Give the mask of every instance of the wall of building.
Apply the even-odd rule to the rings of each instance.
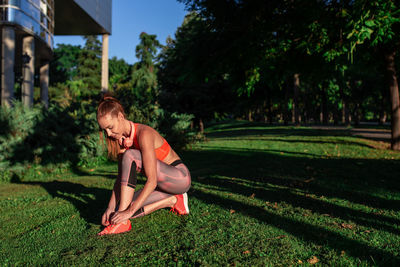
[[[35,36],[43,41],[52,49],[53,47],[54,21],[54,0],[0,0],[0,24],[10,24],[21,27],[22,30]]]

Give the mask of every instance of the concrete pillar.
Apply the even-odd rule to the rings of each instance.
[[[42,104],[47,108],[48,108],[48,95],[49,77],[49,64],[47,61],[45,64],[41,66],[40,71],[40,95]]]
[[[109,71],[108,64],[109,66],[108,59],[108,43],[109,35],[107,34],[103,34],[102,37],[102,81],[101,85],[102,87],[101,91],[104,92],[108,91],[109,75]]]
[[[29,63],[23,63],[23,68],[22,72],[23,72],[22,95],[22,101],[25,106],[30,107],[33,105],[34,82],[34,59],[35,61],[34,54],[34,36],[27,36],[23,38],[23,48],[22,50],[23,56],[29,56]]]
[[[15,76],[14,72],[15,50],[15,32],[13,28],[8,26],[2,26],[2,49],[1,54],[2,52],[1,67],[2,72],[1,75],[1,105],[10,107],[12,103],[11,102],[14,98],[14,76]]]

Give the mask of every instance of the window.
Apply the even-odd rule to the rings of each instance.
[[[0,8],[0,21],[8,21],[8,20],[7,11],[6,13],[7,8]]]
[[[46,15],[47,15],[47,4],[45,0],[41,0],[40,3],[40,11]]]
[[[21,0],[0,0],[0,5],[9,5],[16,6],[20,7],[21,4]]]

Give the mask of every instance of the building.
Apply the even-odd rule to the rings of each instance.
[[[17,79],[22,79],[21,97],[24,104],[30,107],[33,103],[34,74],[40,74],[41,101],[48,106],[49,62],[52,58],[53,40],[53,35],[102,35],[103,48],[102,59],[102,91],[108,90],[108,37],[111,33],[111,16],[112,0],[0,0],[1,56],[1,104],[9,106],[14,98],[14,86]]]

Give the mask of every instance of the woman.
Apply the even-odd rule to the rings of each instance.
[[[176,153],[156,130],[148,126],[127,121],[123,108],[118,100],[106,94],[98,105],[97,118],[100,128],[107,134],[106,141],[109,156],[118,160],[118,176],[113,188],[111,197],[107,208],[102,217],[102,225],[107,227],[97,235],[114,234],[129,231],[131,227],[130,218],[136,218],[141,217],[161,208],[171,207],[174,212],[181,215],[189,214],[187,192],[191,184],[191,179],[189,171]],[[144,188],[136,192],[137,172],[143,172],[147,178]]]

